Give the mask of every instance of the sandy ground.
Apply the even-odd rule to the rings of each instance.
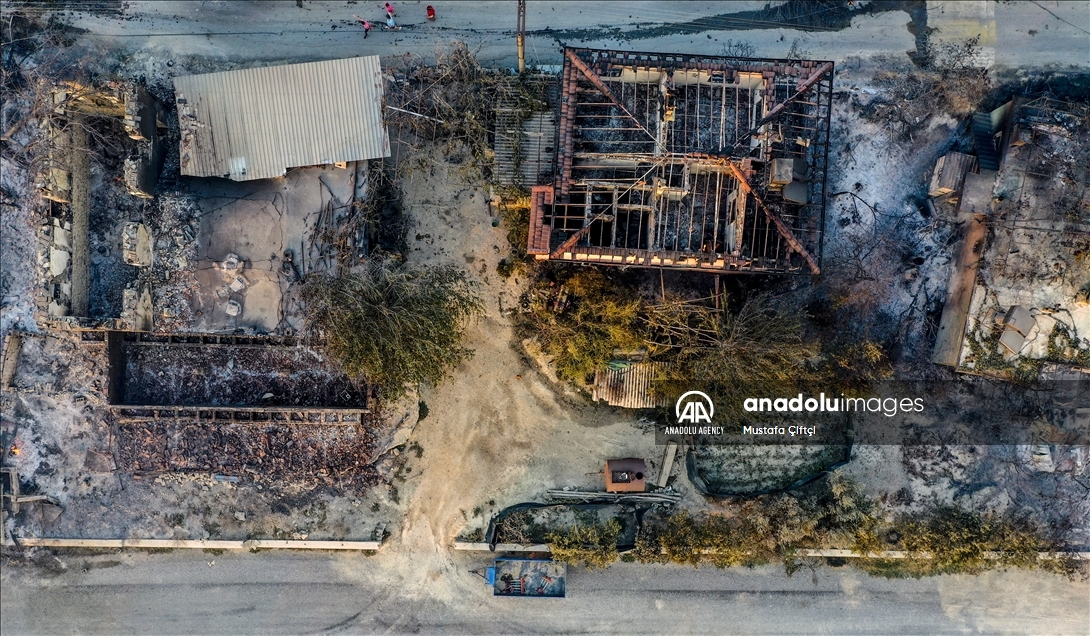
[[[654,436],[637,430],[633,413],[592,404],[569,388],[557,386],[526,356],[515,336],[507,309],[514,306],[524,282],[514,277],[505,281],[495,271],[499,260],[508,253],[504,227],[492,227],[487,205],[487,192],[463,182],[454,166],[438,161],[427,168],[415,170],[401,183],[407,208],[416,222],[409,235],[411,265],[453,264],[465,268],[478,283],[486,314],[468,330],[466,344],[476,351],[472,359],[456,369],[448,381],[420,396],[428,405],[429,415],[418,423],[411,439],[425,448],[417,476],[409,480],[410,494],[397,550],[446,549],[463,527],[484,525],[492,512],[517,502],[540,500],[545,490],[569,485],[597,489],[602,487],[601,469],[606,458],[640,456],[657,466],[661,462],[664,449],[655,446]],[[480,505],[480,515],[472,513]]]

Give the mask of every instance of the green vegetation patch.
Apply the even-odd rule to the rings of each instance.
[[[710,492],[717,493],[737,493],[741,494],[784,489],[800,480],[825,470],[844,459],[846,445],[822,445],[816,444],[792,445],[738,444],[717,446],[698,446],[693,450],[696,470]]]
[[[335,277],[322,274],[311,275],[304,281],[303,292],[308,322],[313,330],[325,337],[329,351],[348,373],[364,377],[381,387],[385,398],[393,401],[420,383],[439,384],[457,364],[473,355],[461,342],[468,322],[482,313],[482,307],[475,284],[463,272],[451,266],[432,267],[425,270],[415,270],[387,261],[372,261],[358,272]]]
[[[978,574],[987,570],[1012,568],[1039,569],[1075,578],[1081,571],[1076,560],[1065,555],[1065,546],[1047,539],[1045,531],[1024,520],[979,513],[952,507],[940,507],[892,520],[886,518],[877,501],[866,496],[855,482],[836,474],[795,491],[740,500],[715,511],[696,514],[683,510],[670,513],[660,510],[647,511],[635,539],[635,547],[623,560],[648,563],[709,564],[718,567],[751,566],[781,561],[790,574],[806,563],[800,552],[807,549],[846,548],[871,557],[849,559],[851,563],[874,576],[915,577],[945,574]],[[620,558],[615,546],[626,545],[623,518],[576,513],[558,527],[550,528],[542,520],[519,523],[551,542],[555,559],[603,568]],[[882,558],[879,553],[890,550],[907,552],[907,559]],[[1040,556],[1039,552],[1052,552],[1061,556]]]

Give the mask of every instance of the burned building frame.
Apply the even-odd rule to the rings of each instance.
[[[738,58],[626,52],[569,48],[565,50],[553,183],[532,187],[528,253],[540,259],[644,267],[663,267],[720,273],[820,274],[833,76],[832,62]]]

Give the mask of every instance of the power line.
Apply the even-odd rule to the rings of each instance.
[[[1037,6],[1051,15],[1056,19],[1086,34],[1090,35],[1090,31],[1088,31],[1068,21],[1037,2],[1033,0],[1030,0],[1032,4]]]

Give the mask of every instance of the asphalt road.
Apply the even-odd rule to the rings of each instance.
[[[496,599],[471,569],[486,565],[486,555],[380,555],[375,557],[277,552],[215,555],[181,551],[170,554],[130,553],[90,557],[61,556],[67,569],[49,574],[36,567],[6,564],[0,577],[0,630],[4,635],[88,633],[225,634],[421,633],[575,633],[902,634],[1008,633],[1085,635],[1090,632],[1090,584],[1025,572],[990,573],[979,577],[940,577],[891,581],[868,576],[849,567],[803,570],[788,578],[779,567],[719,569],[619,564],[605,571],[571,570],[567,599]],[[397,572],[420,572],[418,560],[434,559],[436,566],[429,574],[401,580]]]
[[[126,1],[123,15],[68,13],[63,19],[85,31],[77,39],[92,50],[119,50],[146,62],[149,71],[171,56],[199,56],[214,60],[279,62],[330,59],[355,55],[382,55],[386,65],[399,56],[434,58],[437,43],[456,39],[466,42],[486,65],[515,66],[515,1],[432,2],[439,13],[435,22],[426,21],[423,0],[396,1],[400,31],[383,31],[384,14],[381,1],[365,0],[359,3],[303,1],[301,8],[295,2],[207,1]],[[891,1],[845,21],[836,19],[827,5],[803,15],[806,25],[787,25],[760,13],[769,3],[764,0],[721,2],[692,1],[680,2],[643,1],[551,2],[528,1],[526,55],[528,64],[555,65],[561,63],[563,45],[642,51],[722,54],[727,42],[746,42],[757,56],[785,57],[791,49],[815,59],[841,61],[889,54],[907,62],[906,53],[918,45],[909,24],[925,15],[911,16]],[[989,66],[1075,68],[1090,66],[1090,2],[1074,1],[1003,2],[958,0],[926,2],[926,27],[933,44],[978,38],[978,62]],[[366,41],[354,14],[371,20],[375,25]]]

